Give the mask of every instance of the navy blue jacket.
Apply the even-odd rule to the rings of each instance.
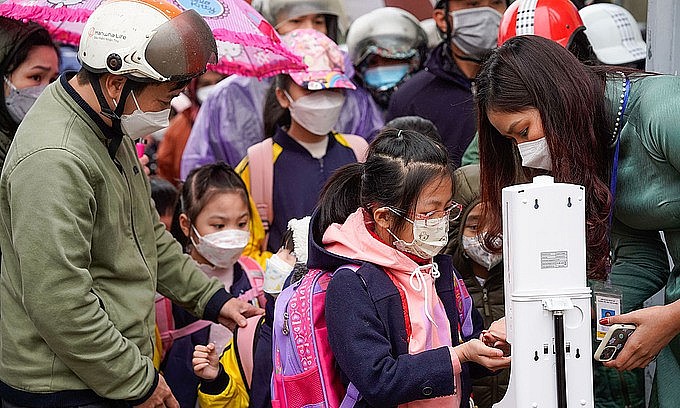
[[[474,363],[462,363],[461,383],[454,388],[454,373],[448,348],[443,347],[409,356],[404,312],[400,295],[396,287],[384,271],[373,264],[364,263],[356,272],[349,269],[340,269],[334,275],[328,287],[326,297],[326,316],[329,341],[345,381],[351,381],[358,389],[362,398],[354,407],[395,407],[400,404],[421,399],[461,393],[461,407],[467,407],[471,391],[470,375],[476,377],[492,374],[488,370]],[[454,270],[449,255],[439,255],[435,258],[441,274],[434,285],[444,306],[450,323],[453,345],[458,345],[458,314],[456,310],[453,277]],[[313,237],[310,241],[308,267],[329,270],[335,270],[344,265],[357,262],[328,252],[320,245],[321,237]],[[473,309],[473,321],[475,330],[469,338],[478,338],[483,327],[482,317]],[[317,216],[312,216],[312,226],[317,220]]]
[[[475,108],[473,101],[472,86],[472,81],[463,74],[453,60],[447,50],[449,43],[443,42],[431,51],[423,69],[415,74],[399,87],[392,96],[386,115],[386,121],[402,116],[415,115],[431,120],[437,128],[455,165],[460,167],[462,155],[473,138],[477,128]]]
[[[281,240],[287,229],[288,221],[293,218],[302,218],[311,214],[317,202],[320,193],[328,178],[339,168],[347,164],[354,163],[358,160],[351,148],[340,143],[336,138],[334,133],[329,134],[326,154],[320,159],[313,158],[308,150],[297,142],[282,129],[278,128],[273,138],[275,150],[275,160],[273,170],[273,193],[272,202],[274,218],[270,226],[268,242],[268,250],[274,253],[281,247]],[[237,169],[243,177],[244,173],[250,172],[250,166],[240,164]],[[276,156],[276,144],[283,150]]]
[[[188,407],[193,408],[196,404],[198,392],[199,378],[194,374],[192,361],[194,346],[199,344],[204,345],[208,344],[210,329],[210,325],[189,335],[174,340],[161,365],[161,371],[167,383],[181,407]],[[234,278],[233,283],[229,291],[233,296],[237,297],[251,289],[250,281],[238,261],[234,266]],[[194,322],[198,319],[177,305],[173,304],[173,317],[176,328],[182,328]]]

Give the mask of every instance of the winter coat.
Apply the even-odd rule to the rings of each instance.
[[[231,297],[217,279],[208,279],[160,222],[151,198],[149,182],[140,165],[132,139],[124,136],[113,161],[107,149],[107,136],[114,132],[69,84],[67,76],[63,76],[44,91],[20,125],[7,156],[0,183],[0,245],[3,253],[0,274],[0,342],[3,348],[0,363],[0,396],[16,405],[45,407],[85,405],[104,400],[124,400],[136,406],[154,391],[158,378],[152,362],[155,336],[155,296],[157,291],[206,320],[217,321],[220,309]]]
[[[195,344],[205,345],[209,343],[211,325],[188,335],[174,340],[161,365],[161,370],[167,383],[181,407],[193,407],[196,405],[199,379],[193,372],[192,358]],[[234,265],[234,274],[233,283],[229,289],[230,294],[236,297],[251,289],[251,284],[239,262]],[[173,304],[172,311],[176,329],[184,327],[198,320],[183,309]]]
[[[328,137],[327,153],[320,159],[312,157],[308,150],[297,142],[283,129],[279,128],[273,138],[273,198],[272,202],[274,219],[270,221],[268,244],[267,250],[274,253],[280,248],[281,240],[287,229],[288,221],[294,218],[302,218],[311,214],[317,201],[322,188],[333,172],[344,165],[357,162],[357,158],[341,134],[331,133]],[[250,178],[250,167],[246,156],[236,168],[236,172],[241,176],[250,193],[251,189]],[[262,224],[259,217],[253,220],[253,232],[264,234]],[[245,254],[250,256],[255,249],[247,248]]]
[[[472,81],[466,77],[451,58],[448,43],[444,42],[431,51],[423,69],[401,84],[392,96],[387,112],[386,121],[403,116],[416,115],[432,121],[437,128],[455,165],[460,166],[462,155],[472,139],[476,131],[476,114],[471,90]]]
[[[454,267],[459,271],[472,298],[475,306],[484,320],[484,328],[488,328],[492,323],[505,315],[503,263],[494,266],[490,271],[488,279],[481,285],[474,275],[472,268],[472,260],[465,254],[462,243],[463,229],[470,211],[481,202],[479,165],[472,165],[458,168],[454,173],[454,191],[453,200],[463,205],[464,209],[458,219],[454,220],[451,224],[449,243],[446,253],[452,256]],[[509,369],[503,369],[496,376],[481,378],[473,380],[473,398],[478,408],[491,408],[493,404],[500,401],[504,395],[509,381]]]
[[[328,287],[326,298],[326,316],[330,344],[340,367],[345,367],[342,373],[345,382],[351,381],[363,396],[354,407],[395,407],[400,404],[421,399],[460,393],[462,406],[466,408],[471,389],[470,376],[488,375],[489,371],[475,363],[462,363],[461,384],[455,384],[452,360],[448,347],[442,347],[411,355],[408,351],[408,341],[403,300],[398,289],[383,269],[369,262],[362,262],[360,268],[355,272],[349,269],[338,269]],[[460,344],[459,320],[455,299],[453,281],[454,271],[449,256],[440,255],[435,258],[441,274],[435,283],[437,293],[443,304],[449,321],[453,346]],[[315,236],[310,239],[308,267],[334,271],[344,265],[357,263],[357,261],[334,254],[325,249],[320,237]],[[482,329],[481,317],[473,310],[474,332],[464,340],[479,337]],[[319,220],[314,213],[311,223],[315,224]],[[313,225],[309,231],[317,229]]]

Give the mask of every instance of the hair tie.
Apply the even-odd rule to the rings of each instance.
[[[400,137],[403,130],[401,129],[399,129],[398,132],[397,137]]]

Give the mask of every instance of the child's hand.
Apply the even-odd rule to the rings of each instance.
[[[473,339],[457,346],[454,349],[461,363],[469,361],[475,362],[493,371],[508,367],[510,364],[510,357],[503,357],[503,351],[497,348],[487,346],[481,341],[477,339]]]
[[[219,357],[215,348],[215,343],[210,343],[206,346],[200,345],[196,345],[195,348],[192,361],[194,373],[199,377],[208,380],[214,380],[217,376],[219,372]]]

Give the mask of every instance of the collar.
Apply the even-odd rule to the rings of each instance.
[[[290,134],[281,127],[277,127],[275,134],[272,138],[274,142],[281,146],[285,150],[294,151],[312,158],[312,157],[308,150],[294,139]],[[326,154],[330,151],[337,142],[335,137],[335,133],[330,132],[328,136],[328,144],[326,150]]]
[[[74,71],[69,71],[62,74],[59,78],[60,83],[66,92],[76,103],[92,120],[102,132],[106,139],[110,140],[116,137],[120,137],[121,134],[105,123],[101,117],[82,97],[70,84],[68,81],[75,76],[76,72]]]
[[[452,55],[450,48],[449,43],[444,40],[436,47],[432,49],[424,65],[424,68],[436,76],[443,79],[454,82],[468,89],[471,89],[472,81],[464,75],[456,63]]]

